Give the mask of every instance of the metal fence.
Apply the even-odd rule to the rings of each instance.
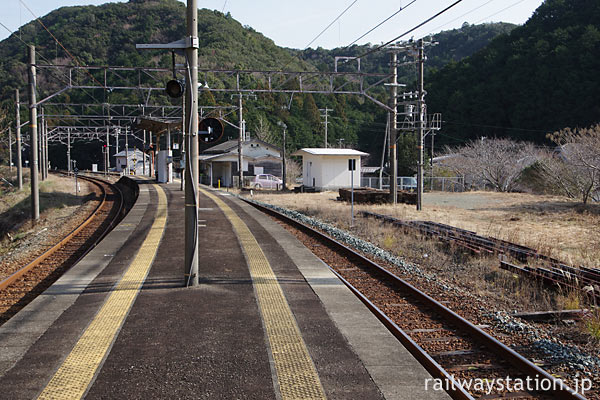
[[[465,190],[464,177],[460,176],[454,177],[430,177],[425,176],[423,184],[424,190],[435,191],[461,192]],[[377,177],[361,177],[361,186],[379,189],[389,189],[390,177],[383,177],[381,180]],[[412,177],[397,177],[397,185],[399,190],[416,190],[416,178]]]

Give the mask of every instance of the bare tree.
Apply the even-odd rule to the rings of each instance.
[[[272,132],[269,122],[261,115],[259,115],[257,122],[254,126],[254,133],[257,138],[265,142],[273,144],[280,144],[282,141],[277,134]]]
[[[597,196],[600,189],[600,124],[587,128],[573,130],[569,128],[551,134],[547,137],[558,145],[557,150],[553,153],[548,152],[540,160],[540,171],[547,181],[554,185],[567,196],[571,198],[580,198],[585,205],[591,197]]]
[[[471,142],[462,148],[447,150],[449,156],[442,163],[459,174],[468,177],[476,185],[491,185],[496,191],[507,192],[514,190],[525,168],[533,164],[538,159],[538,153],[533,143],[517,142],[507,139],[483,139]]]

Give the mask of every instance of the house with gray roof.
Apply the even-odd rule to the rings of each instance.
[[[220,186],[229,187],[235,186],[239,175],[238,162],[238,140],[230,140],[204,150],[199,156],[200,163],[201,183],[213,186],[217,186],[220,182]],[[271,174],[280,177],[282,176],[282,160],[280,148],[256,138],[252,138],[242,142],[243,172],[244,176],[254,176],[258,174]]]

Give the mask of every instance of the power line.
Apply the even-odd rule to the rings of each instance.
[[[471,13],[481,8],[494,1],[496,0],[490,0],[485,3],[461,15],[456,18],[449,21],[439,26],[434,29],[432,29],[430,35],[435,32],[439,29],[458,20]]]
[[[51,36],[55,41],[68,55],[77,65],[82,68],[86,67],[80,63],[78,59],[71,54],[64,46],[49,30],[41,20],[27,5],[23,0],[19,0],[22,5],[29,11],[40,24]],[[107,89],[105,86],[92,76],[90,72],[86,69],[86,73],[98,84],[105,89]]]
[[[493,128],[511,130],[513,130],[535,132],[547,133],[549,131],[547,130],[532,129],[522,128],[518,128],[502,126],[479,124],[463,123],[457,122],[443,121],[443,123],[447,124],[460,125],[478,127]]]
[[[358,0],[354,0],[343,12],[339,15],[324,29],[312,40],[311,40],[305,48],[306,49],[315,41],[326,31],[354,5]]]
[[[452,4],[428,19],[393,39],[361,55],[353,58],[356,59],[361,58],[378,51],[414,31],[436,18],[449,10],[464,0],[457,0]]]
[[[56,74],[55,77],[60,80],[64,83],[68,85],[69,84],[68,79],[68,75],[65,73],[61,76],[59,72],[50,70],[50,74]],[[0,21],[0,25],[6,29],[11,35],[15,35],[16,38],[26,46],[32,45],[24,41],[20,35],[16,36],[14,31],[13,31]],[[38,51],[36,51],[37,55],[43,60],[49,64],[53,64]],[[98,101],[95,97],[86,90],[82,91],[97,103]]]
[[[382,25],[389,20],[408,7],[412,4],[416,2],[418,0],[413,0],[408,4],[404,7],[400,7],[400,9],[391,15],[371,29],[345,47],[344,49],[349,47],[356,43],[358,41],[366,36]]]
[[[481,23],[480,22],[492,17],[505,11],[525,1],[526,0],[520,0],[504,8],[499,11],[484,18],[480,20],[475,22],[475,24]]]

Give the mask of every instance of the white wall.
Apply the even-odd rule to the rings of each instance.
[[[354,187],[360,187],[360,156],[325,156],[303,155],[303,185],[311,187],[315,187],[319,189],[332,190],[340,188],[349,188],[351,185],[351,173],[348,169],[348,161],[351,157],[356,160],[356,170],[353,172],[354,176]]]

